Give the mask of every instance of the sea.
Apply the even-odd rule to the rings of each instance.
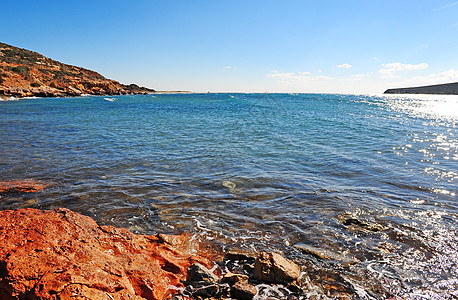
[[[51,184],[39,193],[1,195],[0,209],[36,208],[49,209],[64,207],[94,218],[100,224],[126,228],[138,234],[188,234],[216,251],[237,251],[248,253],[275,251],[318,272],[336,274],[352,284],[357,299],[458,299],[458,96],[302,94],[248,93],[210,93],[206,94],[168,94],[26,99],[0,102],[0,180],[31,179]]]

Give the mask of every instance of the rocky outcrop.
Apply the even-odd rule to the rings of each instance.
[[[458,82],[454,83],[443,84],[424,86],[404,88],[399,88],[389,89],[384,92],[384,94],[435,94],[454,95],[458,95]]]
[[[186,236],[169,236],[159,234],[155,236],[137,235],[126,230],[107,226],[100,226],[89,217],[62,208],[48,211],[33,209],[8,210],[0,212],[0,299],[6,300],[15,299],[164,299],[182,285],[181,281],[186,279],[186,270],[193,264],[198,262],[203,267],[209,267],[209,261],[202,257],[191,254],[192,248]]]
[[[146,94],[154,92],[154,90],[133,84],[125,85],[113,80],[108,79],[96,72],[83,68],[65,64],[53,60],[35,52],[0,43],[0,97],[4,98],[13,97],[17,98],[34,96],[41,97],[54,97],[77,96],[86,94],[93,95],[114,95],[137,94]]]

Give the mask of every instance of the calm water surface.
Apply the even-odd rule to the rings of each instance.
[[[144,234],[188,232],[222,250],[235,249],[246,251],[266,250],[283,252],[288,257],[320,267],[338,270],[354,282],[362,298],[376,297],[375,285],[381,285],[395,295],[411,299],[455,299],[458,295],[458,195],[458,98],[453,96],[387,96],[290,94],[207,94],[167,95],[160,95],[50,99],[34,99],[0,102],[0,180],[30,178],[53,183],[52,187],[33,195],[5,195],[0,200],[0,209],[31,207],[43,209],[65,207],[90,216],[100,223],[122,227]],[[333,253],[333,258],[323,263],[300,250],[311,246]],[[357,264],[345,266],[349,260],[357,260]]]

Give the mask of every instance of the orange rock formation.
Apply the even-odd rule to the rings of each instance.
[[[0,212],[0,299],[6,300],[15,299],[164,299],[178,287],[182,286],[180,281],[186,279],[186,269],[196,261],[209,267],[209,261],[205,258],[193,255],[186,236],[169,236],[159,234],[155,236],[137,235],[126,230],[107,226],[100,226],[92,219],[66,209],[61,209],[42,211],[35,209],[6,210]]]

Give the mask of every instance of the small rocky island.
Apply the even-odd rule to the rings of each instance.
[[[383,94],[431,94],[454,95],[458,95],[458,82],[454,82],[456,83],[451,83],[434,85],[414,87],[404,88],[395,88],[386,90]]]
[[[10,97],[20,98],[23,97],[62,97],[86,95],[114,95],[137,94],[147,94],[155,92],[155,90],[139,86],[135,84],[124,85],[114,80],[108,79],[94,71],[66,64],[53,60],[35,52],[19,48],[0,42],[0,97],[6,99]]]

